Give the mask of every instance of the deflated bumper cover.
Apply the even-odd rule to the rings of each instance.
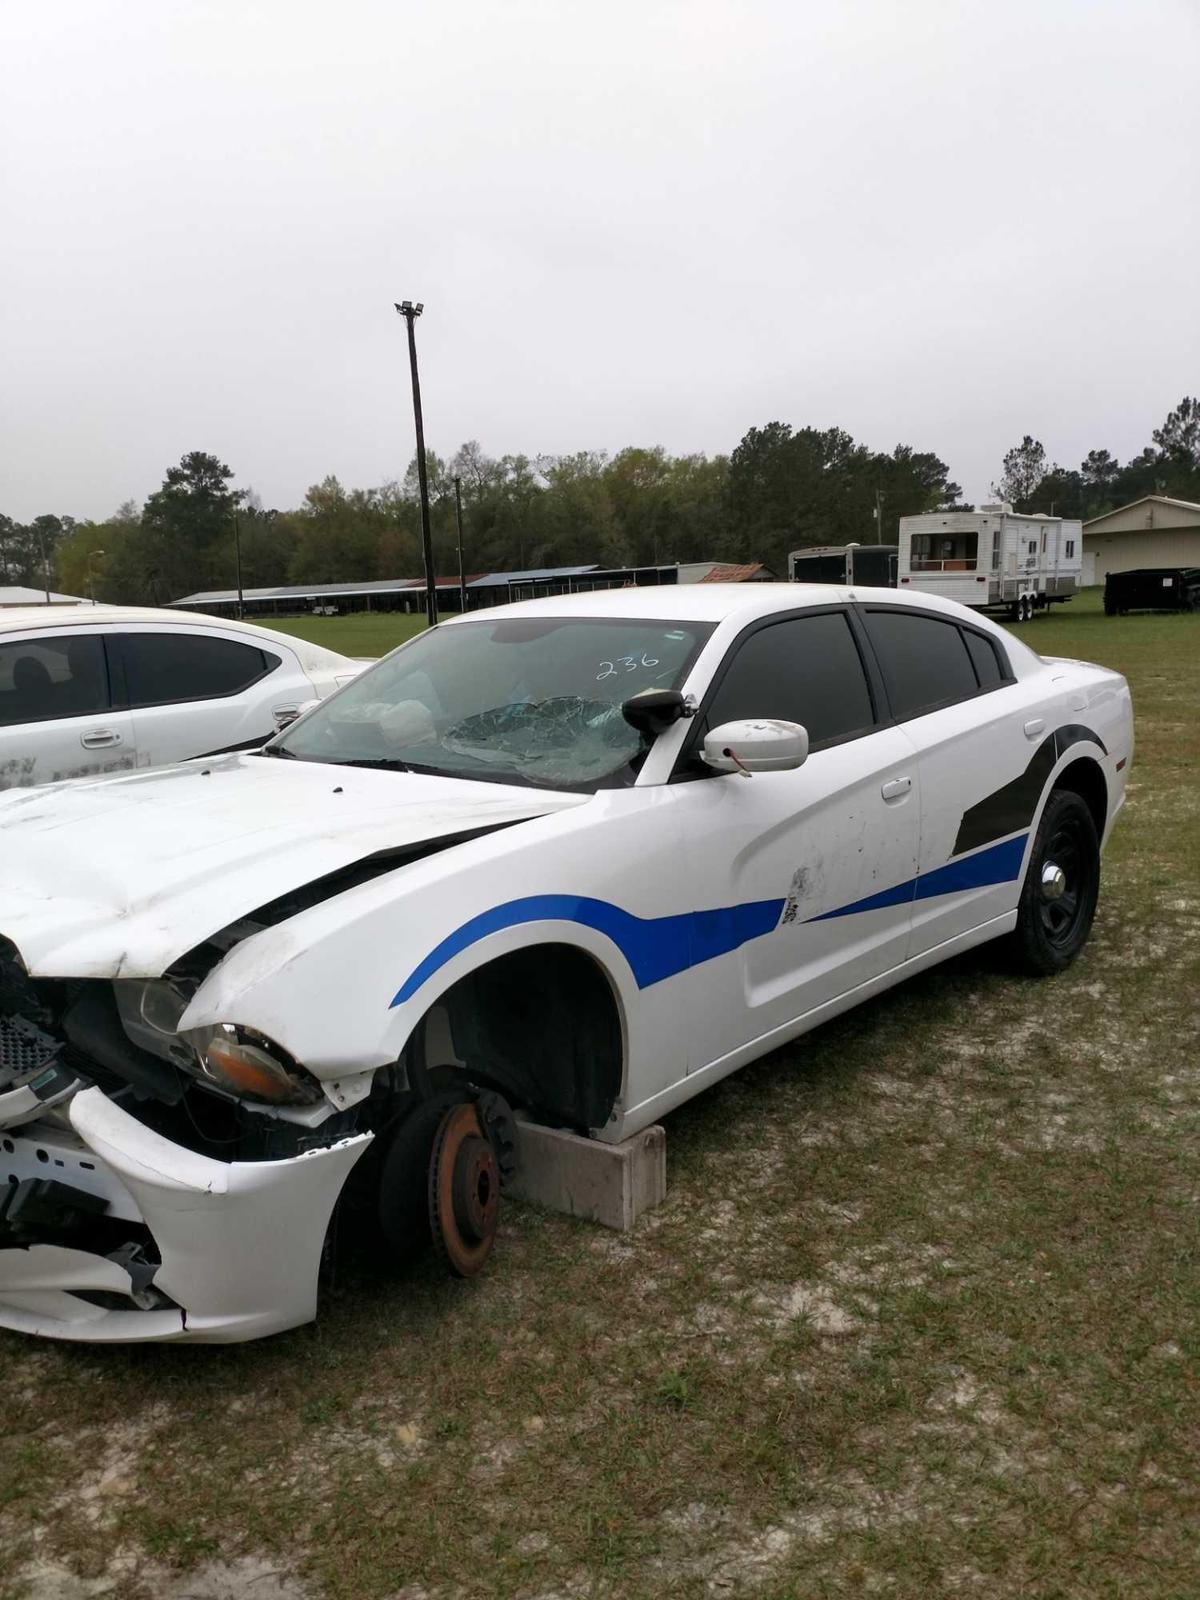
[[[57,1243],[0,1249],[0,1326],[20,1331],[89,1342],[160,1340],[222,1343],[246,1340],[302,1324],[316,1315],[318,1271],[328,1223],[344,1181],[372,1137],[364,1133],[286,1160],[228,1164],[200,1155],[153,1132],[94,1087],[76,1094],[66,1109],[76,1140],[48,1123],[33,1123],[8,1133],[0,1146],[0,1180],[35,1170],[103,1199],[111,1216],[146,1225],[162,1261],[153,1275],[153,1287],[176,1305],[140,1310],[136,1279],[119,1260]],[[128,1309],[107,1309],[80,1296],[87,1293],[128,1297]]]

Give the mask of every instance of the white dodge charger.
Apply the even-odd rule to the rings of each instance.
[[[399,1260],[431,1237],[456,1273],[476,1273],[492,1248],[501,1185],[520,1157],[516,1115],[617,1142],[732,1071],[880,990],[971,946],[1002,937],[1026,970],[1061,971],[1086,942],[1098,896],[1101,847],[1122,804],[1133,739],[1129,689],[1115,672],[1042,656],[954,602],[867,588],[699,586],[630,589],[521,604],[459,618],[409,642],[257,751],[0,796],[0,1325],[77,1340],[242,1340],[310,1320],[333,1210]]]

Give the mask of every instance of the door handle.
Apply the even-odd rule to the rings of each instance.
[[[1035,718],[1025,722],[1024,727],[1024,733],[1026,737],[1032,739],[1037,737],[1044,732],[1046,724],[1044,718]]]
[[[82,747],[92,749],[118,745],[122,742],[120,732],[109,729],[95,729],[82,734],[80,740]]]
[[[885,801],[897,799],[910,792],[912,785],[911,777],[900,777],[883,783],[881,787],[881,794]]]
[[[273,706],[272,711],[272,717],[276,732],[282,731],[298,718],[301,708],[298,703]]]

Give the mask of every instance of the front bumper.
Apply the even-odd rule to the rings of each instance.
[[[77,1093],[65,1108],[71,1132],[52,1119],[28,1123],[0,1137],[0,1184],[32,1177],[55,1180],[103,1201],[107,1217],[146,1227],[160,1259],[149,1291],[119,1259],[57,1243],[0,1248],[0,1328],[88,1342],[158,1341],[235,1343],[300,1325],[316,1316],[319,1264],[330,1217],[345,1180],[373,1136],[364,1133],[286,1160],[229,1164],[200,1155],[150,1130],[94,1087]],[[82,1296],[90,1294],[107,1302],[102,1306]]]

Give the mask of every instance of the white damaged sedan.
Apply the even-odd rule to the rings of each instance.
[[[1085,663],[1043,659],[992,623],[936,597],[801,585],[695,586],[623,590],[527,603],[461,617],[411,641],[258,751],[0,796],[0,1326],[76,1340],[244,1340],[311,1320],[334,1209],[398,1260],[432,1238],[455,1273],[477,1273],[492,1248],[501,1186],[519,1158],[519,1116],[614,1142],[636,1132],[729,1072],[890,985],[971,946],[1002,937],[1029,971],[1060,972],[1086,943],[1098,895],[1101,848],[1121,807],[1134,737],[1128,687],[1119,675]]]

